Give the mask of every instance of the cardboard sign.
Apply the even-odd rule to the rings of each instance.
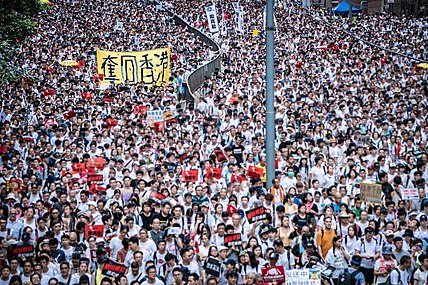
[[[406,189],[401,189],[402,200],[411,200],[418,201],[420,200],[419,196],[419,192],[417,188],[404,188]]]
[[[251,210],[246,211],[246,216],[249,223],[251,224],[257,221],[265,219],[267,215],[266,208],[262,206],[259,207]]]
[[[246,175],[251,178],[262,178],[264,174],[264,169],[262,168],[257,167],[250,165],[249,164]]]
[[[34,247],[35,246],[26,244],[27,245],[13,245],[8,248],[8,258],[13,257],[11,256],[20,258],[25,257],[26,259],[33,258],[34,256]]]
[[[382,185],[378,184],[365,183],[361,183],[360,186],[360,200],[364,202],[375,203],[381,204],[382,190]]]
[[[208,167],[206,170],[206,172],[205,177],[208,178],[212,179],[213,178],[220,179],[222,176],[222,169],[220,168],[216,168]]]
[[[268,266],[270,267],[266,267],[262,268],[262,273],[265,282],[285,282],[286,279],[285,274],[284,266]]]
[[[134,105],[134,109],[133,107],[134,114],[138,115],[139,114],[146,114],[147,110],[147,107],[143,105]]]
[[[233,234],[226,234],[224,237],[224,245],[228,247],[231,246],[237,246],[242,245],[241,233],[235,233]]]
[[[128,269],[125,265],[117,263],[111,260],[108,260],[104,265],[102,272],[102,274],[107,276],[116,278],[117,277],[124,275],[127,269]]]
[[[89,158],[88,161],[88,168],[93,168],[104,169],[104,159],[102,158]]]
[[[207,261],[206,262],[206,267],[205,269],[207,274],[209,274],[216,277],[220,277],[221,267],[221,262],[218,260],[212,257],[208,257]]]
[[[166,196],[158,192],[154,191],[150,193],[149,199],[153,200],[155,202],[160,203],[158,204],[162,203],[162,202],[166,197]]]
[[[182,177],[183,177],[185,182],[197,182],[198,180],[198,170],[184,170],[182,173]]]
[[[104,225],[85,225],[85,238],[87,238],[90,236],[103,237],[104,233]]]

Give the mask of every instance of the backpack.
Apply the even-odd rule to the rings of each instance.
[[[348,269],[345,269],[343,274],[340,276],[339,281],[339,285],[354,285],[356,280],[355,279],[357,274],[361,272],[358,269],[356,270],[351,274]]]
[[[396,271],[398,274],[398,283],[396,284],[401,284],[401,274],[399,270],[397,269],[399,268],[394,268],[393,271]],[[391,285],[391,276],[392,270],[391,272],[387,279],[386,284],[387,285]]]

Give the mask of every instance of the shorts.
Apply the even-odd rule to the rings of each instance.
[[[374,268],[370,268],[360,267],[358,270],[363,273],[365,280],[366,284],[373,284],[374,280]]]

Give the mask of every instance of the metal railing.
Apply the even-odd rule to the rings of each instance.
[[[158,5],[162,5],[162,8],[166,11],[174,22],[178,25],[185,27],[201,41],[211,47],[211,50],[214,54],[214,58],[204,65],[201,66],[191,72],[187,78],[186,82],[184,83],[185,91],[185,99],[188,101],[199,101],[199,98],[195,95],[195,91],[201,86],[206,79],[221,68],[221,54],[219,45],[212,39],[207,35],[203,33],[184,20],[184,19],[177,15],[166,7],[166,5],[163,5],[158,1],[154,1]]]

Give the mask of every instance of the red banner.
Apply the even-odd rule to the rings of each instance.
[[[153,127],[155,132],[158,133],[164,133],[164,122],[154,122],[154,126]]]
[[[47,126],[53,126],[55,123],[55,119],[53,118],[49,118],[44,120],[44,125]]]
[[[233,174],[232,173],[231,180],[232,183],[237,182],[241,183],[247,180],[245,177]]]
[[[185,182],[197,182],[198,180],[198,170],[184,170],[182,173],[182,177],[183,177]]]
[[[213,152],[216,158],[217,162],[221,163],[222,164],[228,161],[227,160],[227,159],[223,151],[221,150],[216,150]]]
[[[88,182],[94,182],[103,181],[103,175],[101,174],[88,174],[87,181]]]
[[[105,191],[106,189],[106,188],[98,184],[94,183],[92,183],[89,189],[89,193],[93,195],[94,194],[96,194],[100,192],[101,191]]]
[[[116,278],[117,277],[125,274],[126,270],[128,269],[125,265],[117,263],[111,260],[108,260],[104,265],[103,267],[102,274],[107,276]]]
[[[106,123],[107,127],[109,128],[114,127],[118,125],[118,120],[108,119],[107,118]]]
[[[77,114],[73,111],[67,111],[69,112],[65,112],[63,115],[64,120],[65,119],[69,119],[75,117],[76,115]]]
[[[81,174],[82,173],[85,171],[86,171],[86,167],[85,163],[76,163],[72,164],[72,171],[76,172]]]

